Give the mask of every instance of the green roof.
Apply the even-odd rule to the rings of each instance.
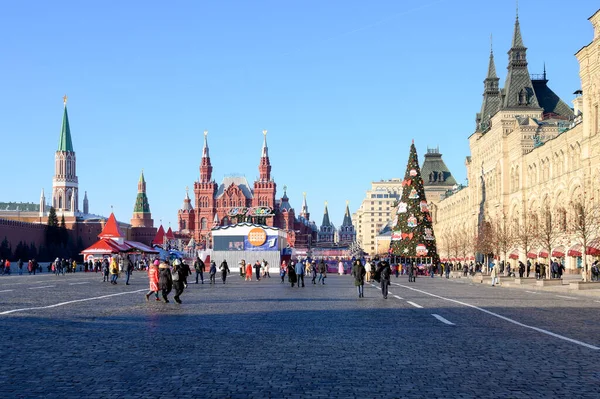
[[[148,199],[145,192],[141,192],[137,194],[136,201],[134,208],[134,213],[150,213],[150,209]]]
[[[456,181],[442,159],[442,155],[437,148],[433,149],[428,149],[428,150],[424,157],[424,161],[421,170],[421,175],[425,186],[452,186],[456,184]]]
[[[59,141],[58,150],[56,151],[74,152],[71,137],[66,104],[65,103],[64,110],[61,132]]]

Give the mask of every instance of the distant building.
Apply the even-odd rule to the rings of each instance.
[[[286,231],[289,245],[293,247],[308,247],[316,237],[313,226],[310,222],[305,197],[301,215],[296,218],[295,211],[291,206],[284,186],[284,194],[280,199],[276,199],[276,184],[271,175],[271,166],[269,158],[265,131],[259,166],[259,177],[251,187],[244,176],[229,176],[224,178],[220,185],[212,179],[212,167],[207,139],[207,133],[205,130],[203,151],[200,166],[200,179],[194,183],[194,201],[193,205],[187,190],[182,207],[178,212],[179,235],[190,237],[201,247],[211,247],[211,228],[245,222],[275,227]]]

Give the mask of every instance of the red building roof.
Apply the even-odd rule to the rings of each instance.
[[[98,236],[100,239],[107,238],[118,238],[125,237],[120,229],[116,219],[113,212],[111,213],[102,231]]]
[[[95,243],[81,252],[85,255],[92,254],[103,254],[101,255],[110,254],[114,254],[127,251],[130,247],[125,245],[121,245],[110,239],[101,238],[100,240]]]
[[[174,234],[173,233],[171,227],[169,227],[168,232],[167,230],[166,236],[168,240],[174,240],[175,238]]]
[[[161,225],[158,230],[156,235],[153,241],[152,242],[153,245],[163,245],[164,243],[165,232],[163,226]]]

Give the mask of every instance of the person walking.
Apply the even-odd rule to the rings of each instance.
[[[126,276],[126,285],[130,285],[129,282],[131,276],[134,270],[134,265],[129,256],[127,257]]]
[[[222,274],[221,277],[224,285],[226,282],[227,274],[230,273],[230,269],[229,268],[226,260],[224,259],[221,264],[219,268],[220,268]]]
[[[111,284],[115,285],[117,284],[117,280],[119,276],[119,268],[116,260],[116,256],[111,259],[110,267],[111,281],[110,279]]]
[[[153,262],[148,269],[149,289],[148,293],[145,295],[146,301],[150,301],[149,300],[150,295],[155,294],[156,301],[160,301],[159,296],[159,288],[158,284],[159,280],[159,270],[158,268],[160,263],[158,259]]]
[[[109,269],[110,267],[109,262],[107,258],[104,258],[102,264],[103,282],[109,282]],[[60,262],[55,262],[55,264],[58,263]]]
[[[384,259],[378,263],[378,270],[380,277],[380,282],[382,294],[384,299],[387,299],[388,295],[388,287],[390,283],[391,270],[388,262]]]
[[[261,265],[263,269],[264,273],[263,277],[271,278],[270,277],[269,266],[268,262],[264,259],[263,258]]]
[[[540,279],[541,273],[540,274],[541,269],[540,264],[537,262],[536,261],[534,268],[535,266],[535,277],[536,279]]]
[[[364,280],[366,273],[365,267],[362,265],[361,261],[357,259],[354,264],[352,268],[352,275],[354,278],[354,284],[357,288],[359,298],[364,298]]]
[[[317,269],[316,263],[314,260],[311,262],[310,269],[312,280],[313,285],[316,285]]]
[[[367,259],[364,265],[364,267],[366,272],[366,276],[365,278],[367,282],[371,282],[372,277],[371,264],[369,260],[370,259]]]
[[[180,297],[184,290],[185,286],[185,278],[184,276],[186,272],[183,267],[183,263],[178,259],[173,262],[172,279],[173,288],[175,292],[174,299],[176,303],[181,304],[182,302]]]
[[[257,259],[254,265],[256,277],[257,282],[258,281],[260,281],[260,275],[261,265],[259,261]]]
[[[524,276],[525,270],[525,266],[520,260],[519,262],[519,266],[518,270],[519,274],[519,278],[523,278]],[[543,275],[543,272],[542,273]]]
[[[159,264],[159,288],[161,291],[163,299],[165,303],[169,303],[168,295],[171,291],[173,286],[172,275],[167,261],[165,260]]]
[[[408,281],[411,282],[415,282],[416,280],[416,267],[413,261],[408,264],[408,273],[409,277]]]
[[[17,263],[19,271],[19,275],[22,275],[23,273],[22,269],[23,267],[23,262],[21,258],[20,257]]]
[[[444,265],[444,269],[446,277],[446,279],[449,279],[450,272],[451,268],[450,264],[446,263]]]
[[[241,259],[238,263],[240,275],[241,278],[245,277],[245,269],[246,263],[244,259]]]
[[[191,275],[191,270],[188,264],[187,264],[184,259],[180,260],[180,265],[179,263],[178,268],[180,271],[180,276],[182,280],[183,286],[186,289],[188,285],[187,281],[187,277]]]
[[[338,264],[338,272],[340,276],[344,274],[344,263],[340,260]]]
[[[297,278],[295,270],[295,265],[293,261],[290,261],[289,265],[287,267],[288,281],[291,285],[291,287],[294,287],[294,285],[297,281]]]
[[[318,282],[321,282],[322,285],[325,285],[325,280],[327,271],[327,267],[324,261],[322,260],[321,260],[318,266],[319,277],[318,278]]]
[[[491,286],[494,287],[498,282],[498,268],[496,265],[492,264],[491,275]]]
[[[216,276],[217,270],[216,263],[212,260],[211,259],[209,271],[210,280],[210,284],[216,284]]]
[[[194,267],[196,274],[196,279],[195,283],[198,284],[198,278],[200,277],[202,285],[204,283],[203,278],[203,273],[205,270],[205,263],[199,258],[201,257],[197,257],[194,263]]]
[[[287,265],[285,260],[284,260],[281,265],[280,268],[280,273],[281,283],[284,283],[285,278],[287,271]]]
[[[305,267],[303,263],[302,262],[298,262],[295,266],[295,270],[297,277],[297,282],[298,288],[303,287],[305,287],[304,279]]]
[[[250,263],[247,263],[245,267],[245,281],[252,281],[253,267],[254,266]]]

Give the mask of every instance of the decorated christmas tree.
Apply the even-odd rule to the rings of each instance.
[[[402,185],[402,195],[398,203],[397,212],[394,218],[391,242],[391,253],[396,256],[413,259],[427,263],[439,261],[438,257],[430,210],[425,195],[424,187],[415,146],[413,141],[410,148],[410,152],[406,171]]]

